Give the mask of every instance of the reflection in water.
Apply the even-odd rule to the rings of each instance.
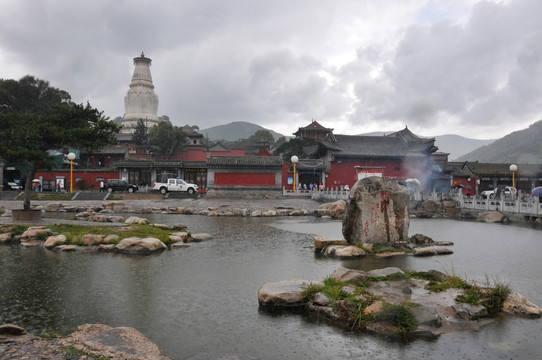
[[[274,315],[258,310],[257,291],[264,283],[295,278],[322,280],[339,266],[368,270],[388,266],[422,270],[433,269],[467,275],[471,279],[483,279],[486,274],[497,277],[538,304],[542,304],[542,277],[538,254],[542,254],[540,231],[508,226],[439,220],[413,220],[410,233],[422,233],[438,240],[455,241],[454,255],[429,258],[404,257],[389,259],[365,259],[346,261],[325,258],[315,255],[311,247],[314,235],[341,236],[341,224],[337,221],[311,218],[209,218],[200,216],[148,215],[152,222],[172,224],[182,222],[188,224],[190,232],[207,232],[215,236],[212,240],[151,256],[134,256],[88,253],[61,253],[42,249],[0,246],[0,323],[17,323],[32,332],[55,331],[65,334],[75,330],[77,325],[85,323],[102,323],[112,326],[131,326],[141,331],[175,358],[180,359],[202,352],[249,354],[261,359],[329,359],[333,358],[412,359],[425,358],[429,359],[484,358],[492,359],[535,358],[542,350],[537,337],[540,333],[542,321],[511,319],[498,322],[476,333],[449,334],[432,341],[423,340],[405,343],[325,325],[316,320],[293,314]]]

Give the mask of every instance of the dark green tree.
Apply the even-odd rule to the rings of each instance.
[[[143,120],[139,119],[136,126],[133,134],[132,135],[132,140],[135,144],[140,145],[144,145],[148,143],[148,130]]]
[[[37,168],[50,168],[52,164],[52,158],[48,155],[47,150],[62,148],[66,146],[91,149],[95,150],[116,141],[116,135],[119,130],[118,126],[104,117],[103,113],[87,104],[74,104],[68,92],[49,86],[49,82],[29,76],[25,76],[18,81],[0,79],[0,157],[8,161],[26,161],[29,169],[26,175],[24,209],[30,209],[31,184]]]
[[[169,122],[163,121],[160,122],[149,130],[149,144],[155,147],[162,156],[167,154],[171,155],[181,150],[186,142],[186,134],[182,128],[173,125]]]

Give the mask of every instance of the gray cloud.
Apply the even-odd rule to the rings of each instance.
[[[417,132],[435,135],[445,132],[494,137],[522,128],[542,117],[540,101],[542,66],[542,33],[537,16],[542,13],[542,3],[536,0],[517,0],[508,2],[465,0],[450,2],[420,0],[377,2],[368,0],[310,1],[154,1],[64,1],[46,2],[0,0],[3,10],[0,15],[0,78],[16,78],[29,74],[51,81],[52,85],[69,91],[75,101],[91,103],[112,117],[124,114],[123,102],[133,70],[132,59],[142,51],[153,60],[151,71],[160,101],[159,114],[168,114],[176,125],[194,124],[203,128],[233,121],[250,121],[289,134],[314,118],[339,132],[350,133],[379,130],[397,130],[405,125]]]

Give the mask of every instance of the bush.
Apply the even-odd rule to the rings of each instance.
[[[416,319],[411,309],[405,306],[385,303],[383,308],[381,312],[377,316],[377,320],[391,324],[397,326],[404,334],[409,333],[417,329],[418,324]]]

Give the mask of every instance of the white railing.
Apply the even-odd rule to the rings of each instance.
[[[497,211],[530,215],[535,215],[537,216],[542,215],[542,203],[538,201],[538,197],[524,196],[520,199],[512,199],[504,197],[497,199],[489,199],[470,197],[466,197],[460,193],[455,195],[451,198],[455,200],[460,208],[493,211]]]
[[[286,189],[283,186],[283,196],[290,196],[309,197],[313,200],[326,201],[333,201],[341,199],[347,200],[349,195],[349,190],[345,190],[340,187],[335,187],[323,189],[322,190],[316,189],[296,189],[295,191],[291,189]]]

